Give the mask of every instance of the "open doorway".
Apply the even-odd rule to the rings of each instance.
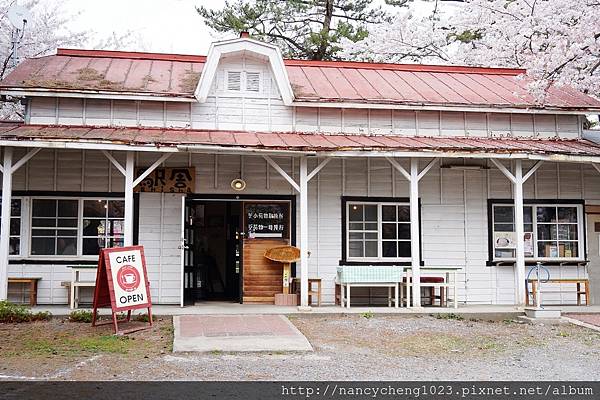
[[[186,277],[184,299],[186,304],[193,304],[198,301],[212,300],[227,301],[240,301],[241,251],[241,203],[233,201],[205,201],[191,200],[186,203],[186,216],[185,220],[186,240],[187,245],[184,270]]]

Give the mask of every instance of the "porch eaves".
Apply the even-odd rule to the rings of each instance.
[[[238,153],[272,153],[292,155],[297,154],[339,157],[390,157],[507,158],[575,162],[600,162],[600,145],[585,139],[553,139],[502,137],[434,137],[394,135],[367,135],[231,131],[122,127],[116,128],[81,126],[28,125],[3,122],[0,126],[0,146],[126,150],[163,152]]]

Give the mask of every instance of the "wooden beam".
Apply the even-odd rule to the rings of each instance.
[[[390,157],[385,157],[395,169],[396,168],[410,183],[411,179],[411,175],[407,172],[405,168],[400,165],[396,160]]]
[[[541,159],[540,161],[536,162],[532,168],[523,176],[523,183],[527,181],[538,169],[542,166],[543,162]]]
[[[300,192],[300,187],[296,181],[292,178],[270,157],[266,155],[263,155],[263,158],[289,183],[297,192]]]
[[[104,150],[102,150],[102,152],[111,162],[124,176],[127,174],[125,169],[108,151]]]
[[[420,181],[423,177],[435,164],[438,160],[438,158],[434,158],[433,160],[429,162],[425,168],[418,174],[418,180]]]
[[[331,157],[329,157],[320,162],[315,169],[308,174],[307,179],[309,181],[314,177],[331,161]]]
[[[496,166],[513,184],[516,183],[516,179],[514,175],[500,162],[494,158],[490,158],[490,159]]]
[[[21,167],[26,163],[40,151],[41,151],[41,148],[35,148],[31,150],[17,162],[12,166],[11,173],[14,173],[13,174]]]
[[[138,185],[151,173],[161,164],[165,161],[170,157],[172,153],[168,153],[164,154],[156,161],[149,167],[138,177],[134,180],[133,185],[134,188]]]

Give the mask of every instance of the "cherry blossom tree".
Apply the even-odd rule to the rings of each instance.
[[[129,31],[123,34],[113,34],[105,38],[95,38],[92,31],[72,31],[68,29],[68,23],[78,15],[68,11],[58,2],[52,2],[40,0],[19,1],[20,6],[25,7],[31,11],[33,21],[28,21],[21,38],[18,52],[19,62],[25,58],[42,56],[51,53],[58,47],[80,47],[84,46],[104,49],[121,48],[131,45],[134,37]],[[14,68],[14,58],[12,46],[12,36],[13,28],[7,17],[7,10],[17,1],[13,0],[0,0],[0,81]],[[22,109],[18,99],[5,99],[0,104],[0,120],[5,119],[19,120],[23,118]]]
[[[417,16],[414,7],[399,12],[389,23],[371,27],[369,34],[365,39],[356,43],[344,43],[346,57],[382,61],[434,63],[438,62],[474,65],[516,67],[525,68],[529,88],[541,104],[544,100],[544,94],[550,85],[570,85],[582,91],[596,96],[600,95],[600,19],[598,15],[600,0],[466,0],[451,8],[438,0],[430,1],[431,11]]]

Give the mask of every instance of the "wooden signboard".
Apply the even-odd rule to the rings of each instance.
[[[244,203],[245,228],[247,233],[247,237],[252,239],[257,238],[278,238],[285,239],[289,238],[289,203],[285,202],[280,203],[260,202]]]
[[[133,190],[137,192],[154,192],[177,193],[193,193],[195,189],[195,167],[179,167],[177,168],[157,168],[152,172],[138,185]],[[136,172],[136,176],[140,176],[145,170],[145,168],[139,168]]]
[[[289,286],[291,275],[291,264],[300,260],[300,249],[296,247],[292,246],[280,246],[278,247],[270,248],[265,252],[264,257],[272,261],[279,262],[283,264],[283,276],[282,274],[283,282],[283,294],[289,294]]]
[[[103,325],[96,323],[97,312],[98,308],[110,307],[112,311],[112,320],[106,323],[113,323],[115,334],[128,333],[152,326],[151,300],[143,246],[132,246],[128,247],[101,249],[99,257],[94,295],[92,326]],[[145,327],[140,327],[119,332],[118,322],[131,321],[131,310],[147,308],[149,321],[149,325]],[[119,321],[116,313],[127,311],[127,319]]]

